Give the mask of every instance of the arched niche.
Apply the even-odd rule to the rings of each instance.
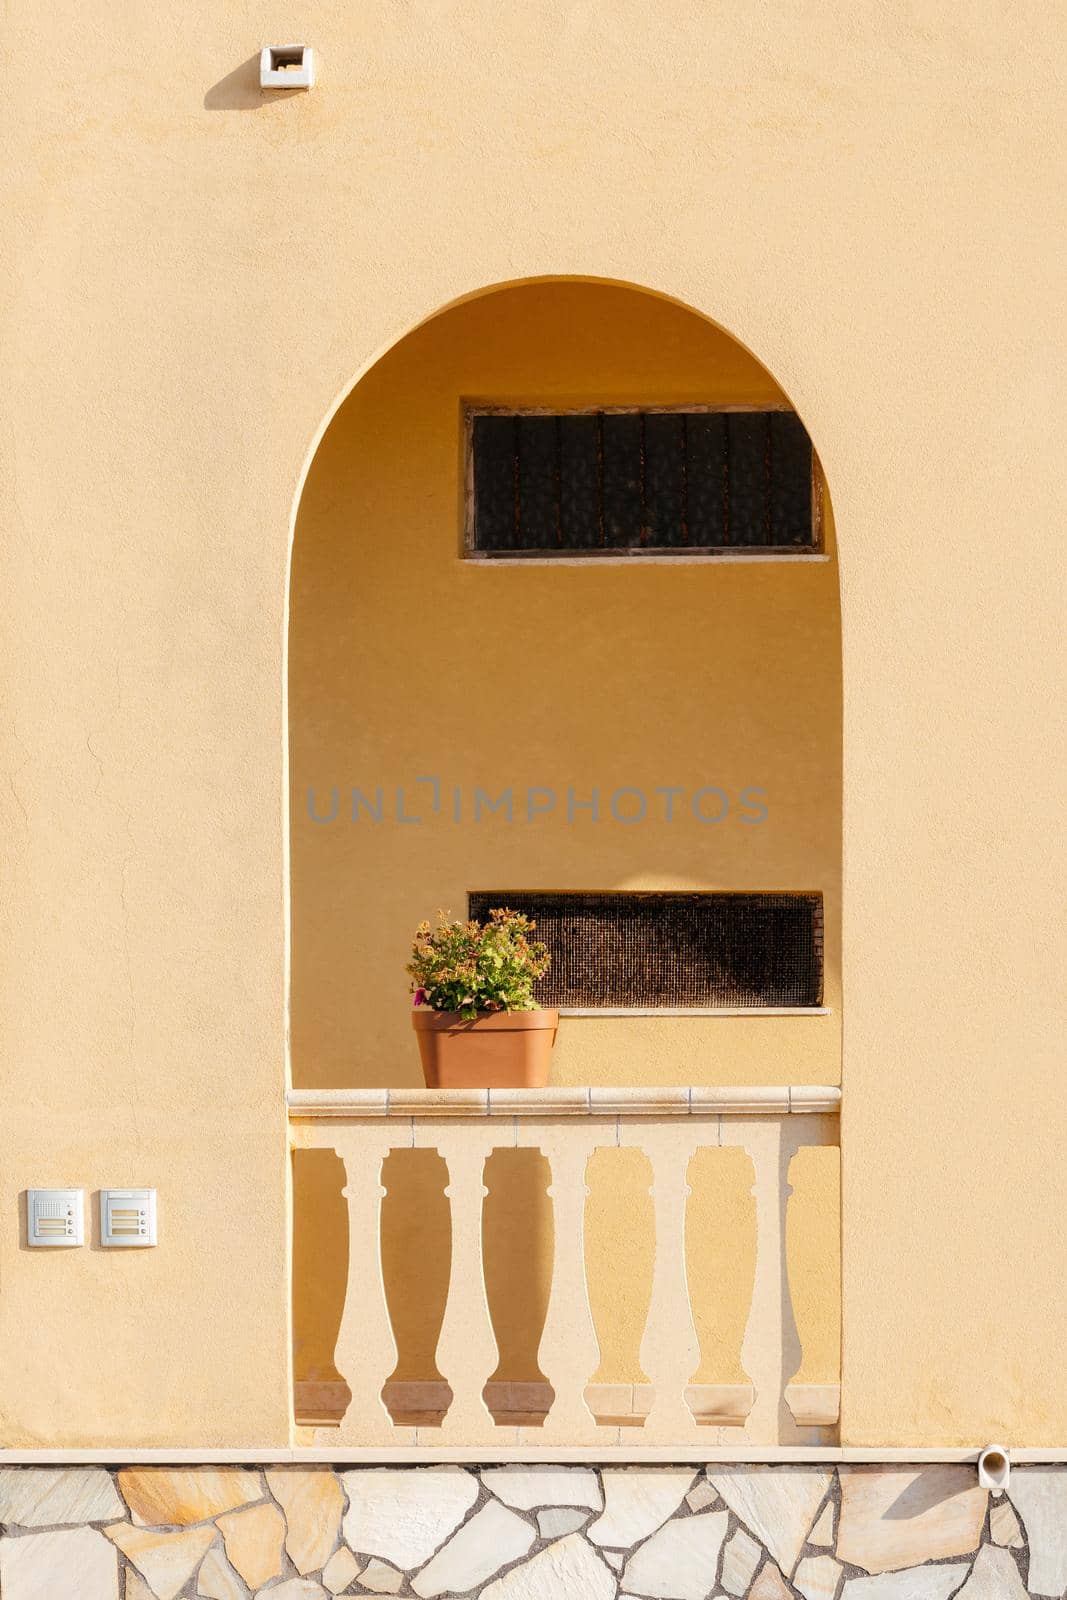
[[[403,969],[415,923],[443,908],[463,916],[470,889],[751,889],[819,891],[824,903],[824,1005],[816,1016],[567,1018],[555,1053],[555,1081],[578,1083],[838,1082],[840,1073],[841,647],[835,529],[825,496],[821,554],[810,558],[487,564],[464,559],[466,405],[548,408],[789,405],[773,377],[739,342],[697,312],[632,285],[554,278],[498,288],[452,306],[417,326],[367,370],[336,409],[310,462],[294,525],[288,651],[292,1080],[300,1087],[411,1085],[420,1082]],[[767,820],[746,826],[735,809],[716,826],[657,812],[636,827],[586,813],[474,820],[469,802],[475,788],[609,794],[619,787],[765,791]],[[297,1314],[298,1369],[324,1371],[342,1289],[323,1269],[322,1230],[311,1225],[337,1184],[325,1170],[298,1183],[297,1276],[304,1247],[318,1262],[311,1304]],[[517,1344],[537,1295],[502,1267]],[[436,1250],[444,1223],[414,1206],[404,1236]],[[640,1317],[641,1288],[617,1297],[630,1320]]]

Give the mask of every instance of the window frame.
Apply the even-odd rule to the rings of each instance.
[[[811,447],[811,495],[812,541],[811,546],[647,546],[588,548],[562,547],[492,552],[475,547],[474,419],[483,416],[532,417],[619,415],[694,415],[780,412],[797,415],[796,408],[786,402],[752,403],[700,403],[608,405],[512,405],[464,400],[462,404],[462,446],[463,452],[461,558],[475,564],[492,565],[659,564],[682,565],[713,561],[746,561],[825,562],[828,558],[825,539],[825,479],[813,441]]]

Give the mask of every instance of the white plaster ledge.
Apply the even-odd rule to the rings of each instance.
[[[290,1122],[308,1122],[341,1119],[360,1121],[387,1118],[546,1118],[564,1116],[599,1118],[692,1116],[708,1118],[840,1113],[841,1088],[822,1085],[695,1087],[551,1087],[540,1089],[290,1089],[286,1096]]]
[[[133,1447],[0,1449],[0,1466],[83,1465],[355,1464],[404,1465],[527,1463],[583,1464],[610,1463],[635,1464],[814,1464],[837,1463],[921,1465],[939,1463],[975,1464],[983,1446],[951,1447],[887,1447],[721,1446],[710,1442],[705,1445],[678,1447],[597,1446],[552,1448],[517,1443],[503,1446],[451,1447],[229,1447],[137,1448]],[[1010,1448],[1011,1465],[1067,1464],[1067,1446]]]

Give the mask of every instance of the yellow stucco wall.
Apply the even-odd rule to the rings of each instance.
[[[461,559],[465,402],[551,406],[785,403],[775,381],[734,340],[691,312],[630,288],[557,282],[500,291],[443,313],[401,342],[352,391],[317,450],[297,514],[290,597],[289,670],[292,915],[292,1076],[300,1087],[420,1084],[405,967],[415,924],[441,907],[465,916],[467,889],[816,889],[825,896],[825,1016],[564,1018],[553,1060],[552,1082],[575,1084],[840,1082],[840,635],[833,521],[826,506],[825,555],[810,562],[680,562],[673,565],[481,566]],[[602,1381],[634,1381],[651,1271],[649,1178],[626,1163],[602,1166],[592,1205],[603,1209],[604,1248],[596,1262],[603,1339]],[[297,1159],[297,1245],[296,1378],[328,1375],[346,1267],[345,1221],[336,1168],[319,1158]],[[531,1173],[494,1254],[503,1377],[531,1378],[549,1256],[550,1202]],[[425,1292],[421,1262],[448,1254],[448,1207],[420,1186],[421,1203],[394,1193],[387,1259],[394,1315],[403,1329],[398,1376],[426,1376],[444,1303]],[[710,1378],[734,1378],[752,1273],[746,1250],[730,1265],[750,1200],[742,1186],[698,1185],[693,1198],[693,1279],[717,1283],[717,1300],[732,1304],[721,1338],[704,1337]],[[837,1380],[838,1297],[811,1295],[811,1381]],[[691,799],[708,785],[729,798],[722,822],[699,822]],[[615,821],[609,799],[625,785],[646,801],[643,821]],[[513,811],[475,820],[474,790],[512,791]],[[823,1281],[820,1261],[806,1261],[797,1284]],[[723,803],[713,794],[698,809],[714,817]],[[836,1229],[817,1244],[836,1257]],[[767,820],[751,819],[754,790]],[[618,808],[636,816],[633,793]]]
[[[844,662],[843,1437],[851,1443],[1064,1442],[1066,1302],[1045,1286],[1063,1255],[1059,853],[1060,639],[1050,598],[1062,590],[1060,287],[1053,226],[1062,160],[1053,18],[1044,7],[717,8],[681,0],[669,15],[623,0],[610,11],[558,4],[247,8],[129,6],[114,15],[17,0],[6,15],[5,484],[3,1035],[0,1409],[7,1442],[253,1444],[283,1441],[287,1428],[283,652],[287,552],[296,494],[312,443],[345,388],[415,324],[486,285],[560,273],[639,283],[695,307],[755,351],[805,416],[832,486],[840,546]],[[24,1252],[15,1220],[28,1183],[157,1183],[163,1242],[156,1253]],[[304,33],[317,46],[320,83],[309,96],[262,102],[250,66],[261,43]]]

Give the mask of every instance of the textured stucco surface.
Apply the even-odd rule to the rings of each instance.
[[[1054,689],[1060,667],[1062,327],[1056,219],[1063,151],[1054,21],[1046,8],[756,6],[739,12],[679,0],[668,20],[648,6],[487,5],[160,9],[138,0],[118,15],[17,1],[6,17],[4,568],[3,1228],[0,1241],[3,1432],[8,1442],[271,1442],[287,1434],[283,684],[284,607],[291,514],[311,444],[345,388],[415,323],[487,285],[558,273],[633,281],[695,307],[752,349],[806,417],[832,487],[840,551],[844,664],[844,1437],[854,1442],[1064,1441],[1066,1306],[1051,1266],[1065,1255],[1058,927],[1062,721]],[[165,1247],[142,1253],[22,1252],[15,1218],[26,1184],[157,1183]],[[321,80],[310,96],[262,102],[249,63],[271,34],[313,39]]]

